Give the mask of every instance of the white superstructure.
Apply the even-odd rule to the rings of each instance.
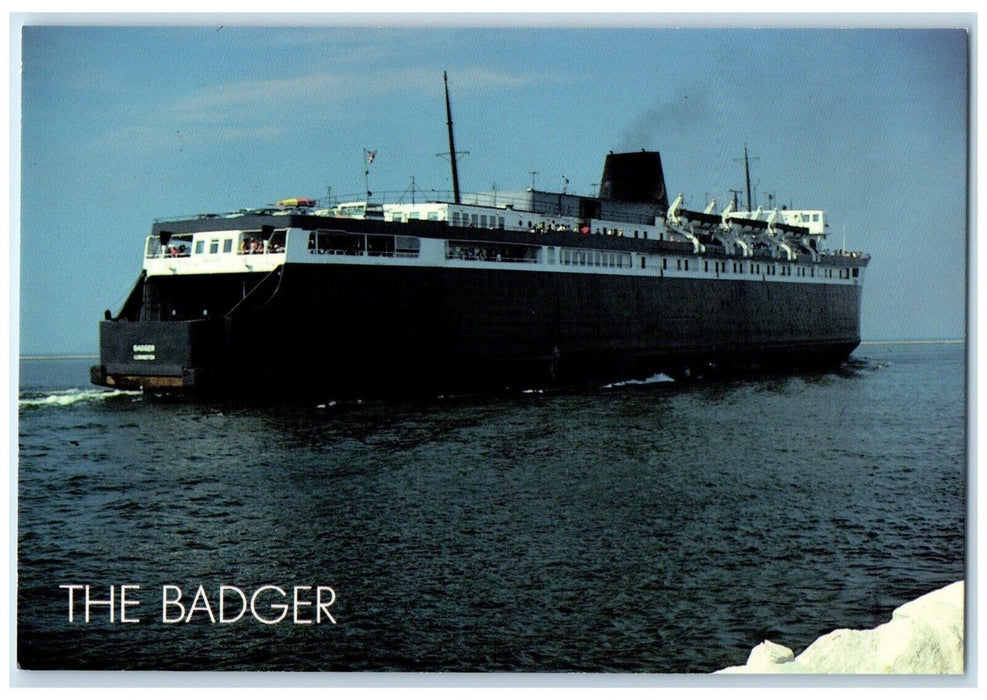
[[[238,221],[247,222],[251,212],[201,218],[216,223],[215,229],[147,237],[144,266],[147,276],[271,271],[286,263],[482,268],[594,274],[827,283],[856,285],[862,282],[863,267],[838,264],[838,259],[856,254],[822,252],[820,243],[825,237],[825,213],[818,210],[786,210],[735,212],[730,206],[714,215],[712,203],[702,215],[681,209],[681,194],[664,214],[647,221],[640,214],[618,218],[582,218],[559,206],[560,214],[518,209],[501,194],[501,205],[437,202],[382,204],[350,202],[307,215],[305,228],[291,225],[296,210],[283,210],[285,227],[237,228]],[[629,249],[604,242],[611,238],[690,243],[690,253]],[[344,231],[339,226],[351,219],[409,225],[407,234]],[[432,222],[450,235],[413,235],[415,222]],[[526,243],[497,238],[497,231],[536,233]]]

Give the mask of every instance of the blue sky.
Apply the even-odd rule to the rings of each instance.
[[[451,190],[446,141],[442,70],[449,72],[458,150],[470,152],[459,164],[464,191],[529,187],[534,170],[537,188],[592,193],[608,150],[660,149],[669,191],[685,193],[687,207],[702,208],[710,195],[725,203],[731,189],[743,188],[743,148],[751,153],[752,184],[762,205],[770,192],[783,204],[828,211],[832,244],[873,254],[864,292],[862,334],[865,340],[962,338],[965,324],[967,242],[968,52],[966,32],[946,29],[784,29],[533,26],[400,26],[392,21],[384,26],[249,27],[232,25],[136,27],[26,26],[21,39],[20,353],[24,354],[95,353],[102,309],[118,310],[140,270],[142,245],[153,218],[259,206],[290,196],[320,197],[363,190],[362,149],[378,151],[369,179],[372,191],[403,193],[414,179],[419,190]]]

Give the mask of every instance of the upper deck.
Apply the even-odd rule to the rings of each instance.
[[[551,272],[859,284],[869,256],[853,253],[822,251],[815,242],[824,239],[825,216],[822,211],[788,211],[786,221],[810,224],[804,227],[786,224],[786,231],[772,232],[767,221],[751,218],[745,211],[727,216],[694,214],[698,221],[684,228],[672,211],[656,214],[651,221],[616,219],[515,208],[514,202],[501,200],[498,204],[436,202],[372,205],[355,201],[330,209],[257,210],[156,222],[146,243],[144,266],[147,276],[269,272],[285,264],[408,266],[463,268],[491,268]]]

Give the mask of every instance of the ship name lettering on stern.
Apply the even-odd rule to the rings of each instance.
[[[133,360],[155,360],[155,354],[156,348],[154,344],[135,344],[132,346],[133,356]]]

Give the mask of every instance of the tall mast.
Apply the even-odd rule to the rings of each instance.
[[[752,212],[752,203],[750,179],[748,155],[746,144],[744,150],[745,175],[746,179],[747,199],[747,210]]]
[[[445,90],[445,96],[450,154],[452,169],[453,190],[454,196],[454,203],[460,204],[460,195],[456,154],[453,131],[453,124],[452,120],[448,86],[447,74],[444,70],[443,75]]]

